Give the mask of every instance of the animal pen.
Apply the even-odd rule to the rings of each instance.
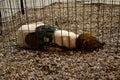
[[[79,33],[80,30],[83,30],[85,32],[89,32],[94,34],[101,42],[105,42],[106,43],[103,49],[103,50],[107,52],[118,53],[120,52],[120,1],[114,0],[0,0],[0,53],[5,53],[9,52],[10,53],[17,52],[18,47],[17,45],[16,36],[16,32],[20,26],[21,26],[24,24],[36,23],[40,21],[46,24],[49,24],[54,26],[55,21],[59,21],[58,22],[61,28],[66,30],[75,32],[76,34]]]
[[[120,0],[0,0],[0,80],[120,80]],[[18,43],[17,42],[18,37],[17,33],[19,29],[22,25],[26,25],[27,28],[29,28],[31,23],[35,23],[35,24],[37,28],[37,22],[41,22],[45,24],[50,24],[51,26],[55,26],[56,21],[58,22],[61,29],[68,31],[74,32],[75,34],[79,34],[81,31],[94,34],[97,39],[101,42],[105,42],[103,49],[99,49],[99,51],[88,52],[72,50],[63,50],[65,51],[55,50],[58,48],[54,47],[52,51],[48,45],[45,50],[38,50],[26,49],[19,47]],[[92,45],[90,46],[94,45],[96,44],[90,44]]]

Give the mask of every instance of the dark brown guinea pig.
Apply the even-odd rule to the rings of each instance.
[[[27,34],[25,38],[25,41],[28,46],[29,44],[29,48],[34,49],[43,49],[43,47],[41,39],[38,37],[40,36],[35,33],[37,32],[33,32],[28,34]]]
[[[94,36],[92,34],[88,33],[83,33],[81,34],[80,34],[76,40],[76,46],[77,50],[83,51],[87,51],[91,52],[95,50],[99,50],[101,47],[102,49],[105,43],[104,42],[102,43]]]

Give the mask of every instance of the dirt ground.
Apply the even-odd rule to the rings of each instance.
[[[21,12],[16,13],[11,19],[6,18],[7,22],[3,22],[3,33],[1,37],[0,54],[0,79],[3,80],[56,80],[77,80],[86,79],[84,80],[93,79],[97,80],[99,79],[103,80],[110,79],[119,80],[120,78],[120,26],[119,28],[120,22],[120,7],[119,5],[99,4],[82,4],[81,2],[77,2],[76,5],[72,3],[67,4],[65,3],[55,3],[40,9],[28,9],[26,10],[24,15],[21,14]],[[97,52],[98,51],[84,53],[80,51],[54,51],[56,50],[50,51],[52,50],[44,51],[38,51],[28,50],[17,48],[15,31],[23,24],[35,22],[40,21],[45,23],[46,24],[50,24],[54,26],[55,21],[58,21],[61,27],[61,28],[72,31],[79,34],[79,30],[82,30],[86,32],[90,32],[94,34],[101,42],[105,42],[106,44],[103,49],[102,49]]]

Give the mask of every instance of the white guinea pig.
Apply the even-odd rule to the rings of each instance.
[[[31,48],[35,46],[37,45],[35,44],[37,44],[35,40],[36,40],[35,29],[37,28],[35,27],[42,26],[45,24],[41,22],[36,22],[38,23],[34,23],[23,25],[18,29],[16,33],[17,35],[17,45],[24,48]],[[27,38],[31,38],[30,39],[26,39],[26,38],[27,35],[28,37]],[[30,42],[26,43],[26,40],[28,41]],[[30,46],[28,43],[30,43],[31,42]]]

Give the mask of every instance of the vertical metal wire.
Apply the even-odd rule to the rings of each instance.
[[[59,10],[58,15],[58,23],[61,19],[61,11],[60,0],[58,0],[58,4],[59,2],[58,7]]]
[[[110,51],[112,47],[111,43],[112,41],[111,42],[112,38],[112,32],[111,34],[112,30],[113,20],[112,22],[113,18],[113,6],[114,8],[113,0],[111,0],[112,4],[111,3],[110,14],[110,27],[109,34],[110,38],[109,36],[109,41],[110,45],[109,43],[110,49],[109,47]]]
[[[7,7],[5,8],[5,10],[4,10],[4,22],[7,22],[7,19],[8,21],[11,21],[7,18],[6,17],[8,16],[7,14],[10,12],[6,13],[10,9]],[[5,48],[7,48],[8,47],[8,41],[5,41],[3,42],[4,53],[6,50]],[[5,30],[4,31],[5,34],[7,34],[8,31],[9,31],[9,28],[7,29],[5,27],[9,26],[7,24],[4,25]],[[4,6],[7,5],[8,7],[9,5],[7,1],[6,2],[3,2],[4,4],[3,4]],[[7,37],[4,35],[4,38]],[[10,14],[9,14],[10,17]],[[7,3],[5,4],[5,3]],[[4,8],[4,7],[3,7]],[[6,18],[6,19],[5,18]]]
[[[36,20],[35,15],[34,4],[34,0],[32,0],[30,1],[31,5],[30,9],[28,7],[27,9],[27,6],[28,2],[27,4],[25,0],[25,2],[26,10],[25,8],[26,12],[26,18],[28,30],[29,33],[30,31],[30,27],[29,29],[30,24],[29,26],[30,22],[29,23],[30,20],[29,19],[33,18],[33,22],[34,21]],[[31,17],[28,16],[29,13],[27,12],[30,10],[32,11],[32,13],[31,15],[30,13]],[[28,39],[30,40],[29,36]],[[36,25],[37,25],[37,24],[36,23]]]
[[[28,29],[28,32],[30,32],[29,26],[29,22],[28,11],[27,4],[26,0],[24,1],[25,7],[25,18]],[[22,35],[23,36],[24,36],[23,32]],[[31,2],[30,1],[30,3],[31,3]],[[23,30],[22,29],[22,31],[23,31]],[[28,36],[28,38],[29,38],[29,37]],[[24,44],[24,43],[23,42],[23,44]]]
[[[63,10],[63,15],[65,15],[65,8],[66,10],[65,5],[64,3],[62,8]],[[65,0],[61,1],[64,2],[64,1]]]
[[[10,32],[9,32],[10,34],[13,30],[14,24],[13,13],[13,9],[14,9],[16,8],[12,8],[12,5],[11,0],[9,0],[10,7],[11,17],[12,17],[10,21],[12,25],[10,27]],[[10,50],[11,48],[10,44],[11,42],[10,37],[11,39],[11,34],[8,39],[9,41],[8,40],[9,48]],[[14,7],[14,4],[13,5]]]
[[[11,15],[11,11],[10,13],[11,9],[10,11],[10,5],[9,1],[10,0],[6,1],[7,8],[5,9],[8,11],[5,16],[8,17],[9,16],[10,17]],[[7,35],[10,29],[10,27],[8,27],[8,28],[5,32]],[[6,18],[8,20],[4,20],[6,21],[9,20],[7,21],[12,21],[10,19],[12,18]],[[5,25],[8,26],[8,24]]]
[[[64,14],[64,11],[62,13],[62,10],[64,10],[64,4],[64,0],[63,2],[63,6],[61,6],[60,1],[61,0],[58,0],[58,4],[59,2],[58,7],[59,10],[58,15],[58,21],[57,19],[58,23],[60,20],[60,23],[63,18],[62,14]],[[61,36],[61,39],[60,37],[61,41],[61,45],[63,45],[63,36]],[[62,31],[63,30],[61,30],[61,35],[63,34]],[[60,28],[62,29],[63,27],[61,25]]]
[[[91,2],[90,9],[90,33],[92,33],[92,21],[93,11],[92,0],[89,2]]]
[[[67,0],[67,22],[68,30],[67,28],[68,32],[68,36],[70,36],[69,31],[70,31],[70,27],[68,26],[70,26],[69,19],[69,0]],[[69,49],[70,47],[70,37],[68,37]]]
[[[1,7],[0,10],[0,35],[2,35],[2,18]],[[2,3],[2,1],[0,1],[0,6]]]
[[[98,33],[96,34],[99,34],[100,20],[99,21],[100,16],[100,9],[101,3],[100,5],[100,0],[98,0],[97,9],[97,31]],[[99,40],[99,36],[97,36],[98,38]]]
[[[3,22],[2,18],[3,20],[2,16],[3,18],[2,13],[3,9],[4,11],[3,7],[1,8],[0,6],[0,23],[1,31],[4,32],[2,30],[3,26],[2,22]],[[1,2],[0,0],[0,4],[2,7],[4,2],[2,0]],[[4,47],[4,43],[2,43],[1,47],[1,49],[2,47],[5,52]],[[3,40],[0,41],[3,42]],[[2,33],[1,35],[3,35]]]
[[[4,18],[5,14],[5,10],[7,10],[3,7],[4,5],[4,1],[2,1],[0,2],[2,7],[1,9],[0,7],[1,11],[1,23],[5,21]],[[1,24],[2,27],[0,28],[4,28],[5,24]],[[1,32],[4,33],[4,31]],[[3,33],[2,35],[4,35]]]
[[[2,18],[1,9],[0,12],[0,35],[2,35]]]
[[[3,7],[2,8],[3,13],[2,11],[3,17],[3,22],[5,22],[5,16],[7,16],[6,12],[7,8]],[[5,6],[5,1],[2,1],[2,4],[0,5]],[[4,25],[3,28],[5,25],[4,23]]]
[[[118,32],[117,39],[117,49],[116,53],[120,53],[120,1],[118,2],[119,4],[119,18],[118,22],[119,22],[118,27],[117,31],[118,29],[117,34]]]
[[[10,41],[10,45],[13,46],[11,48],[15,46],[16,45],[12,45],[15,44],[15,38],[16,25],[17,27],[19,22],[18,20],[16,24],[16,18],[14,18],[14,14],[16,17],[15,13],[18,12],[18,8],[16,7],[19,6],[15,4],[17,4],[17,1],[14,1],[12,5],[12,1],[11,4],[11,5],[13,8],[12,13],[13,11],[12,20],[12,24],[13,24],[11,36],[13,36],[14,38],[13,40],[13,38],[9,40],[12,40]]]
[[[9,0],[10,8],[9,9],[11,13],[10,17],[11,16],[12,17],[10,21],[12,22],[12,26],[13,25],[13,16],[12,18],[13,14],[13,10],[11,0]],[[11,25],[10,28],[10,32],[12,32],[12,27]]]
[[[81,5],[83,5],[82,10],[83,15],[82,13],[83,22],[82,20],[83,26],[83,32],[84,34],[84,30],[85,26],[84,28],[85,24],[84,26],[85,18],[85,4],[84,6],[85,2],[86,1],[82,0],[83,4]]]
[[[7,11],[7,8],[2,7],[3,13],[4,15],[2,16],[5,17],[5,15],[7,16],[5,12],[6,9]],[[5,53],[5,43],[6,42],[2,41],[3,46],[3,50]],[[2,6],[5,6],[5,1],[3,1],[1,2]],[[1,26],[3,26],[3,29],[6,25],[5,24]],[[6,21],[4,20],[5,18],[3,20],[4,23]],[[6,30],[4,30],[4,33],[5,33]],[[4,38],[5,36],[4,35],[3,33]]]
[[[56,15],[55,11],[57,7],[56,7],[53,5],[52,6],[53,10],[51,11],[53,11],[53,15],[52,19],[53,23],[52,24],[54,25],[56,20],[55,17],[55,13]],[[53,0],[52,4],[53,4],[56,2]]]
[[[43,9],[42,11],[43,15],[43,21],[45,24],[45,13],[44,7]],[[42,0],[42,6],[43,8],[44,6],[44,0]]]
[[[103,17],[102,15],[103,21],[104,22],[105,22],[105,11],[104,4],[103,5],[102,9],[102,13]],[[102,38],[102,42],[103,42],[104,34],[104,27],[105,27],[104,23],[103,23],[101,27],[102,27],[102,36],[101,34]],[[105,0],[103,0],[103,4],[104,2],[105,4]]]
[[[20,0],[21,7],[21,11],[23,15],[25,13],[24,10],[23,0]]]
[[[77,12],[77,0],[75,0],[74,5],[75,18],[75,22],[74,25],[75,23],[75,28],[76,34],[78,34],[78,28],[77,17],[78,17]],[[77,35],[75,36],[77,37]]]
[[[34,13],[33,17],[35,20],[34,19],[35,23],[35,26],[38,27],[37,25],[37,21],[38,19],[35,11],[36,7],[35,4],[36,6],[35,0],[33,0],[33,15]],[[40,36],[36,34],[37,38],[38,41],[38,36]]]
[[[73,24],[74,20],[74,6],[73,2],[74,4],[73,0],[70,2],[70,6],[71,5],[69,12],[71,9],[70,18],[70,31],[72,27],[71,28],[71,24]],[[71,19],[72,17],[72,21]]]
[[[29,23],[28,20],[29,22],[28,18],[29,20],[28,15],[28,11],[27,4],[26,0],[24,1],[25,7],[25,15],[26,23],[28,24]],[[30,3],[31,3],[31,2],[30,1]]]
[[[20,23],[18,24],[22,24],[22,18],[20,17],[22,17],[20,14],[18,16]],[[23,32],[22,27],[21,29],[21,35],[23,36],[24,35]],[[19,6],[18,8],[20,12],[21,8],[21,7]],[[21,4],[24,5],[25,1]],[[17,39],[18,38],[16,33],[16,39]],[[24,8],[25,12],[26,12],[25,7]],[[18,4],[20,5],[20,1]],[[16,40],[16,44],[17,44],[17,40]],[[22,44],[24,44],[23,41]],[[22,25],[20,25],[20,26],[21,26]],[[23,37],[22,36],[22,38],[23,38]],[[26,14],[26,13],[25,13],[25,14]]]
[[[35,4],[36,6],[35,0],[33,0],[33,13],[34,15],[33,16],[35,20],[34,20],[36,24],[36,28],[37,26],[37,21],[38,19],[35,11],[36,7]]]
[[[114,31],[113,31],[114,27],[118,27],[116,25],[114,26],[114,17],[118,16],[116,14],[118,13],[116,11],[115,9],[118,9],[116,8],[116,4],[114,2],[116,2],[113,0],[112,3],[113,4],[113,11],[112,11],[111,42],[115,44],[111,44],[111,46],[113,48],[113,47],[116,47],[116,45],[115,42],[117,43],[117,41],[115,39],[117,34],[117,31],[115,35],[113,35],[114,34]],[[115,50],[111,52],[115,52]],[[116,21],[115,22],[116,22]],[[115,40],[115,41],[114,40]]]
[[[50,8],[51,6],[51,16],[52,18],[51,23],[53,26],[54,22],[54,13],[55,15],[54,11],[55,13],[53,5],[54,1],[52,0],[51,1],[50,5],[51,4]]]
[[[67,20],[68,32],[69,30],[69,21],[68,23],[69,19],[69,0],[67,0]]]
[[[74,18],[75,20],[74,16],[75,18],[74,13],[74,3],[73,5],[74,1],[72,0],[68,2],[70,3],[69,11],[69,31],[72,31],[73,30],[72,25],[74,22]],[[70,43],[73,41],[71,41],[71,39],[69,44],[71,45],[70,46],[72,45]],[[71,36],[70,33],[69,36]]]
[[[17,20],[18,22],[17,26],[21,26],[22,25],[21,21],[21,17],[19,13],[17,16],[18,17]],[[16,1],[17,8],[18,12],[21,11],[21,5],[20,7],[21,3],[18,1]],[[17,35],[15,31],[15,42],[17,45]],[[23,5],[23,3],[21,4]],[[16,44],[15,46],[17,46]],[[23,7],[23,9],[24,9],[24,8]],[[17,28],[18,30],[18,27]]]
[[[30,1],[31,6],[29,10],[29,6],[27,11],[31,10],[32,12],[32,14],[30,14],[32,16],[30,18],[33,18],[34,21],[34,0],[30,0]],[[28,15],[29,13],[26,14]],[[28,4],[27,2],[26,4]],[[28,18],[29,19],[29,16]],[[26,19],[27,19],[27,18],[26,18]]]
[[[40,6],[39,14],[40,12],[39,16],[40,14],[40,20],[42,20],[42,13],[41,8],[42,10],[42,6],[41,3],[42,5],[42,0],[37,1],[39,2],[39,8]]]
[[[45,9],[45,13],[49,13],[48,15],[46,14],[48,18],[49,16],[49,20],[46,20],[46,24],[52,24],[53,16],[52,12],[53,14],[52,4],[53,6],[52,1],[53,0],[47,0],[49,5],[50,5],[48,9]],[[50,23],[48,22],[50,19]],[[51,15],[51,16],[50,17],[50,15]],[[47,18],[46,17],[46,19],[47,19]]]

